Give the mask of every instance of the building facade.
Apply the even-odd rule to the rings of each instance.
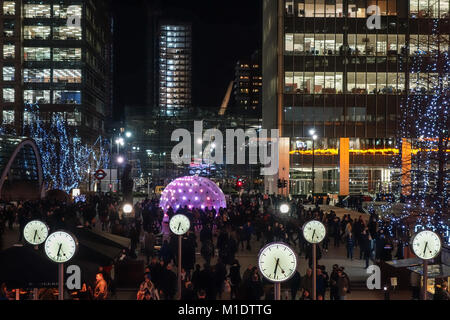
[[[3,124],[14,126],[17,134],[21,134],[23,123],[30,120],[25,104],[38,104],[42,114],[47,115],[54,112],[63,113],[69,124],[77,127],[81,137],[93,142],[104,133],[106,120],[112,115],[112,20],[107,1],[88,0],[68,1],[53,0],[45,1],[17,0],[13,1],[3,1],[0,10],[0,66],[2,73],[0,84],[0,116]]]
[[[288,157],[290,188],[292,194],[328,193],[343,195],[392,192],[399,169],[392,169],[393,157],[401,154],[396,142],[404,137],[399,136],[401,106],[418,84],[417,77],[411,72],[410,63],[413,56],[437,50],[448,52],[448,24],[441,36],[446,39],[447,46],[433,44],[430,26],[433,22],[444,24],[449,21],[449,0],[280,0],[265,0],[263,6],[263,116],[264,128],[279,128],[281,136],[288,139],[290,150],[289,155],[281,153],[280,157]],[[367,21],[377,10],[380,17],[380,28],[368,29]],[[276,179],[268,179],[266,190],[272,192],[280,192],[273,184]],[[313,144],[313,135],[317,136]]]
[[[158,40],[156,43],[156,50],[155,69],[157,76],[154,83],[156,87],[154,90],[158,95],[157,101],[155,101],[160,114],[166,116],[174,116],[184,112],[187,112],[192,105],[192,29],[191,24],[160,21],[158,25],[156,36]]]
[[[259,52],[255,52],[250,59],[245,59],[238,61],[235,67],[235,77],[233,91],[234,101],[234,105],[231,111],[238,116],[243,114],[252,116],[254,118],[260,119],[262,116],[262,78],[261,57]]]

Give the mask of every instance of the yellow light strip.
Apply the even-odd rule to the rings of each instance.
[[[400,153],[400,149],[390,148],[385,149],[366,149],[368,150],[353,149],[349,150],[349,153],[360,154],[372,154],[393,155],[393,154],[397,155]],[[339,149],[317,149],[313,151],[315,155],[339,155]],[[312,150],[307,150],[303,151],[299,150],[290,151],[290,154],[312,155]],[[426,150],[416,149],[412,149],[412,154],[416,154],[420,152],[438,152],[438,149]],[[450,149],[445,152],[450,154]]]

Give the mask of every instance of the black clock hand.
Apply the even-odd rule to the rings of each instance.
[[[61,250],[62,244],[60,244],[59,247],[57,255],[58,258],[60,256],[60,252]]]
[[[34,236],[33,241],[35,241],[37,233],[37,230],[35,230],[35,232]]]
[[[316,230],[314,229],[312,237],[312,241],[314,241],[314,238]]]
[[[425,255],[426,250],[428,245],[428,242],[426,242],[423,254]]]
[[[179,231],[181,224],[180,222],[177,230],[178,231]]]
[[[276,275],[279,263],[279,259],[276,259],[276,264],[274,274],[274,278]]]

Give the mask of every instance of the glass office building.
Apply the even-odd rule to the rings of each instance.
[[[192,100],[191,96],[192,92],[192,29],[190,24],[160,23],[158,33],[158,42],[157,49],[159,58],[157,64],[157,68],[159,75],[158,89],[155,91],[159,93],[158,111],[161,115],[168,116],[175,116],[191,108]]]
[[[48,1],[17,0],[15,1],[3,1],[0,9],[1,47],[0,65],[2,76],[0,83],[1,120],[3,124],[14,125],[18,131],[29,118],[24,104],[38,104],[42,113],[48,115],[52,112],[62,112],[70,124],[78,127],[81,136],[95,141],[99,135],[104,133],[105,120],[111,115],[111,95],[112,83],[111,79],[112,35],[111,18],[106,1],[79,0],[73,1],[52,0]]]
[[[290,190],[292,194],[310,194],[312,190],[312,153],[313,145],[310,130],[314,129],[317,136],[314,147],[315,172],[315,193],[352,194],[390,192],[393,186],[392,159],[401,152],[395,147],[400,125],[400,107],[407,97],[418,85],[417,74],[409,73],[412,56],[437,51],[448,52],[448,32],[440,35],[444,40],[439,46],[435,45],[430,26],[432,22],[443,23],[449,20],[449,0],[265,0],[263,6],[264,15],[263,50],[263,119],[265,128],[279,128],[282,136],[290,139]],[[381,18],[381,29],[371,29],[367,28],[367,19],[377,11]],[[421,77],[432,77],[432,74],[421,73]]]

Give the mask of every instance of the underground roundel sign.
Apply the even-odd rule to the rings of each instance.
[[[94,175],[94,177],[98,180],[102,180],[108,175],[104,172],[106,171],[104,171],[100,169],[101,170],[97,170]]]

